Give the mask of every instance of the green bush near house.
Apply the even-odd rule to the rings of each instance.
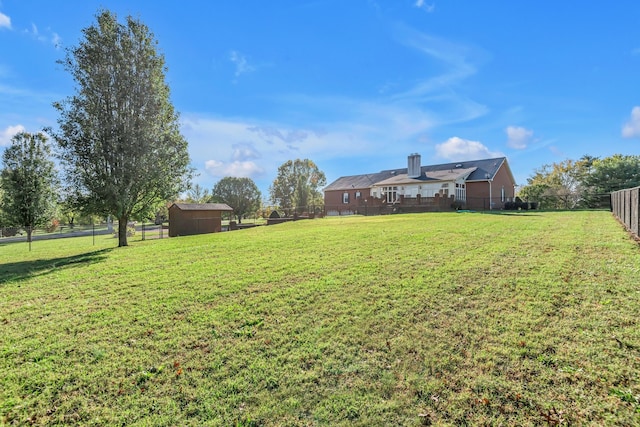
[[[132,243],[121,249],[109,235],[87,237],[41,241],[29,253],[25,243],[0,244],[0,419],[3,424],[82,425],[446,425],[632,425],[640,423],[640,297],[638,285],[640,249],[608,212],[528,212],[508,214],[416,214],[370,217],[342,217],[294,222],[231,232]]]

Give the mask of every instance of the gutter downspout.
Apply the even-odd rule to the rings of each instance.
[[[493,205],[492,200],[492,179],[489,179],[489,210],[492,210]]]

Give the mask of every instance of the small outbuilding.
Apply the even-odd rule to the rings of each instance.
[[[169,207],[169,237],[201,234],[219,232],[222,230],[222,212],[233,212],[233,209],[226,204],[216,203],[195,204],[193,203],[175,203]]]

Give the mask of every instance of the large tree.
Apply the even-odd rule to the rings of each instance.
[[[11,140],[11,144],[4,152],[2,158],[2,168],[0,174],[0,186],[2,190],[3,220],[7,225],[23,227],[27,233],[27,240],[31,246],[33,228],[45,225],[52,217],[55,210],[56,200],[57,175],[46,136],[42,133],[33,134],[22,132],[15,135]]]
[[[536,170],[533,176],[528,179],[528,185],[521,190],[520,196],[529,200],[542,202],[544,208],[569,208],[582,207],[595,208],[609,206],[609,193],[622,189],[640,186],[640,156],[616,154],[602,159],[586,155],[575,161],[569,160],[544,166]]]
[[[277,176],[270,188],[270,193],[272,202],[278,205],[286,211],[298,207],[303,208],[316,203],[321,203],[322,198],[321,189],[326,183],[326,179],[325,175],[312,160],[306,159],[288,160],[279,167]]]
[[[217,182],[212,191],[212,196],[214,200],[225,203],[233,209],[234,214],[237,218],[239,223],[241,223],[242,217],[248,213],[257,211],[260,206],[261,194],[258,188],[252,179],[248,178],[226,177]]]
[[[584,166],[580,161],[566,160],[561,162],[543,166],[535,171],[533,176],[527,179],[528,183],[520,192],[520,196],[531,201],[537,201],[541,203],[541,207],[555,209],[572,209],[578,207],[582,199],[583,191]]]
[[[189,203],[209,203],[212,197],[208,189],[206,189],[199,184],[196,184],[190,188],[187,192],[187,196],[186,201]]]
[[[101,11],[96,17],[97,22],[83,30],[83,38],[78,46],[67,50],[65,59],[61,62],[76,82],[76,94],[54,105],[60,112],[59,124],[60,130],[54,135],[59,146],[68,181],[87,212],[113,216],[119,220],[119,246],[127,246],[127,224],[130,219],[147,217],[161,201],[171,198],[187,188],[191,173],[186,141],[179,131],[178,116],[170,100],[170,92],[165,80],[166,65],[163,55],[158,52],[156,39],[145,24],[129,16],[123,25],[110,11]]]
[[[586,180],[589,185],[596,193],[607,193],[633,187],[640,186],[640,156],[636,155],[625,155],[617,154],[601,159],[593,159],[591,171]]]

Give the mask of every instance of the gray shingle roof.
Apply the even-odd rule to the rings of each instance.
[[[368,188],[380,181],[387,179],[393,176],[389,170],[377,173],[351,176],[347,176],[339,178],[324,189],[325,190],[348,190],[356,188]]]
[[[476,168],[451,168],[453,169],[437,170],[433,170],[426,172],[422,172],[420,177],[416,178],[409,178],[406,173],[397,174],[389,178],[376,183],[377,186],[394,185],[398,185],[434,181],[453,181],[459,179],[463,179],[468,176],[476,170]]]
[[[446,175],[445,171],[453,171],[461,169],[467,170],[474,169],[467,178],[466,181],[486,181],[494,178],[500,168],[506,161],[505,157],[496,158],[431,165],[421,167],[421,175],[420,180],[429,180],[431,179],[440,180]],[[403,174],[406,175],[409,169],[405,168],[385,170],[377,173],[358,175],[340,177],[324,189],[324,191],[357,189],[368,188],[375,184]]]
[[[217,211],[232,211],[233,209],[226,204],[222,203],[206,203],[202,204],[190,203],[174,203],[174,207],[175,206],[182,210],[195,210],[210,211],[208,210]]]

